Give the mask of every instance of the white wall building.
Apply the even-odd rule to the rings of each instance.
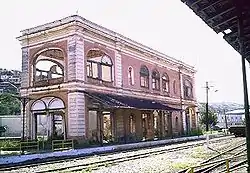
[[[220,127],[224,128],[226,127],[226,123],[227,123],[227,127],[229,127],[235,125],[242,125],[244,123],[245,115],[244,117],[245,111],[244,109],[237,109],[239,110],[235,110],[227,112],[224,114],[219,114],[217,115],[218,119],[217,121],[218,121],[217,125]],[[225,116],[227,119],[227,121],[225,121]]]

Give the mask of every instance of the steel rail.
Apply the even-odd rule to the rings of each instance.
[[[202,165],[208,163],[217,158],[222,156],[222,155],[237,149],[240,147],[242,147],[246,145],[246,142],[245,142],[241,143],[241,144],[234,147],[233,147],[221,152],[221,153],[211,157],[204,161],[200,163]],[[199,172],[206,171],[208,169],[209,169],[214,166],[216,167],[216,165],[212,165],[210,166],[208,165],[207,167],[203,168],[200,169],[195,171],[195,172]],[[233,155],[234,156],[238,155],[238,154],[243,152],[247,150],[245,149],[242,150],[238,152]],[[179,173],[185,173],[189,168],[185,169],[184,169],[178,172]],[[216,164],[218,165],[222,164],[220,163]]]
[[[121,162],[128,161],[128,159],[134,159],[138,158],[139,159],[144,157],[148,157],[151,155],[156,155],[163,154],[167,152],[172,152],[184,149],[187,149],[191,147],[200,146],[206,143],[206,141],[198,141],[198,143],[190,144],[184,146],[180,146],[171,148],[156,150],[155,150],[148,152],[137,154],[136,154],[129,156],[125,156],[112,159],[105,160],[91,163],[80,164],[72,166],[62,167],[59,169],[50,169],[43,171],[38,171],[41,172],[51,172],[61,170],[66,170],[70,168],[73,168],[81,166],[86,167],[91,167],[91,165],[100,164],[100,165],[105,164],[112,164],[109,162],[113,162],[113,163],[117,162]],[[63,161],[61,160],[59,161],[50,161],[43,163],[27,164],[23,165],[19,165],[11,167],[4,168],[0,169],[0,173],[2,171],[6,171],[17,170],[23,168],[29,168],[33,167],[38,166],[49,164],[61,163]],[[226,140],[230,139],[232,138],[221,138],[223,139],[218,138],[211,142],[216,143]],[[83,158],[85,159],[88,157],[84,156],[82,157],[71,159],[73,158],[64,160],[64,161],[68,161],[79,160]],[[127,152],[131,152],[131,150],[127,150]],[[138,151],[137,149],[135,152]]]

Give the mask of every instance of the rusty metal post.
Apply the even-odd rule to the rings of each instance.
[[[205,117],[206,123],[206,132],[208,132],[209,128],[209,124],[208,111],[209,107],[208,106],[208,91],[209,89],[208,82],[206,82],[206,113]]]
[[[246,129],[246,138],[247,150],[247,154],[248,167],[247,169],[249,173],[250,171],[250,125],[249,108],[248,91],[247,80],[246,73],[245,58],[244,56],[245,52],[243,34],[244,36],[243,23],[243,16],[241,8],[238,5],[238,34],[239,40],[240,50],[242,65],[243,86],[244,94],[244,105],[245,111]]]
[[[229,159],[226,159],[226,173],[227,173],[231,172],[229,170]]]

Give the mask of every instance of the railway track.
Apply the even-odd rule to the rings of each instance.
[[[205,166],[202,168],[195,168],[197,169],[193,172],[196,173],[210,173],[214,172],[217,173],[221,171],[221,172],[225,172],[227,171],[222,168],[225,167],[225,159],[228,158],[233,158],[231,159],[230,160],[230,169],[235,169],[236,171],[237,167],[247,164],[245,163],[247,162],[245,158],[246,154],[244,154],[246,151],[246,142],[242,142],[236,146],[230,148],[224,151],[223,151],[216,155],[200,163],[200,165],[205,165],[211,163],[213,164]],[[185,173],[189,170],[187,169],[185,169],[178,172],[179,173]],[[235,156],[241,156],[236,159],[234,159]],[[241,159],[240,162],[238,159]]]
[[[77,160],[86,159],[86,157],[82,157],[75,159],[69,159],[62,161],[53,161],[44,163],[28,164],[5,168],[0,169],[0,172],[20,172],[21,169],[24,169],[29,170],[29,168],[32,168],[32,172],[42,173],[45,172],[53,172],[57,171],[62,172],[66,172],[64,171],[71,172],[85,170],[92,170],[99,169],[102,167],[118,164],[119,163],[143,158],[166,153],[169,153],[182,150],[189,149],[192,147],[202,146],[207,142],[205,141],[197,141],[190,144],[187,144],[175,147],[169,148],[160,147],[160,149],[155,149],[141,150],[136,153],[130,151],[126,152],[125,152],[124,156],[116,157],[108,156],[106,159],[102,160],[87,162],[79,164],[69,164],[71,165],[64,164],[64,166],[62,166],[55,168],[53,166],[49,166],[56,163],[67,162],[71,161],[76,162]],[[216,139],[209,141],[215,143],[219,143],[222,141],[230,139],[230,138],[221,138]],[[37,167],[43,166],[41,165],[46,165],[46,169],[40,169]],[[33,170],[36,166],[39,170]]]

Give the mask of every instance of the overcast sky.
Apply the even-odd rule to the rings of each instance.
[[[239,54],[223,40],[222,36],[217,34],[212,30],[197,16],[185,5],[179,0],[159,0],[155,1],[149,0],[61,0],[9,0],[0,2],[0,15],[1,29],[0,36],[1,40],[0,44],[1,52],[1,56],[0,67],[10,69],[21,69],[21,47],[16,37],[20,35],[20,30],[32,27],[59,19],[74,14],[78,11],[78,14],[85,18],[128,37],[162,52],[177,59],[179,59],[195,67],[197,71],[196,78],[196,94],[199,101],[205,101],[205,81],[209,81],[214,86],[209,95],[209,101],[214,102],[227,101],[243,103],[242,77],[241,72],[241,63]],[[220,90],[215,93],[214,90]],[[249,64],[246,68],[249,69]]]

